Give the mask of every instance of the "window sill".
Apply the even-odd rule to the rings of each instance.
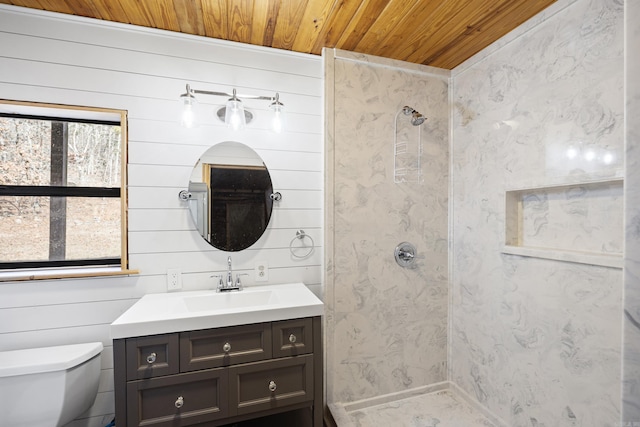
[[[66,268],[52,269],[32,270],[6,271],[0,271],[0,282],[17,281],[44,280],[94,277],[115,276],[126,276],[139,274],[139,270],[124,270],[119,267],[87,267],[83,268]]]

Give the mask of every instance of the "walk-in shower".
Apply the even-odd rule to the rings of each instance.
[[[451,408],[455,403],[450,395],[426,396],[430,392],[442,393],[444,389],[427,388],[434,384],[447,386],[448,298],[448,257],[449,131],[450,111],[448,86],[450,77],[444,73],[392,65],[367,56],[366,61],[353,60],[351,53],[335,50],[327,53],[325,65],[331,78],[326,80],[327,123],[326,212],[330,218],[325,227],[326,295],[327,402],[338,427],[413,426],[433,426],[436,422],[435,399],[443,398],[445,408]],[[396,263],[394,248],[400,242],[410,242],[416,247],[414,268],[403,268]],[[404,406],[392,408],[398,401],[415,395],[416,410]],[[366,410],[378,406],[386,408],[393,419]],[[443,417],[438,426],[470,426],[474,424],[449,422]],[[404,250],[400,247],[399,258],[410,258]],[[456,415],[463,411],[457,406],[449,412]],[[356,99],[369,99],[353,108]]]

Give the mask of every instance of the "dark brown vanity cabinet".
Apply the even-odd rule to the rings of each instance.
[[[321,317],[312,317],[254,324],[140,337],[125,338],[114,340],[114,358],[116,425],[132,427],[173,427],[188,426],[215,427],[283,412],[307,408],[310,420],[308,426],[322,427],[322,374]]]

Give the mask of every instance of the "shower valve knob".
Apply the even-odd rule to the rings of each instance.
[[[415,268],[416,256],[417,252],[416,247],[412,244],[408,242],[402,242],[395,248],[394,255],[396,261],[401,267],[408,268]]]

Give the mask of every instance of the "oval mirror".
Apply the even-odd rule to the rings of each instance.
[[[264,233],[271,217],[273,202],[271,198],[273,187],[269,172],[262,159],[253,149],[239,142],[227,141],[211,146],[200,158],[193,169],[188,188],[191,196],[188,202],[192,218],[201,236],[213,246],[221,250],[231,252],[243,250],[254,244]]]

